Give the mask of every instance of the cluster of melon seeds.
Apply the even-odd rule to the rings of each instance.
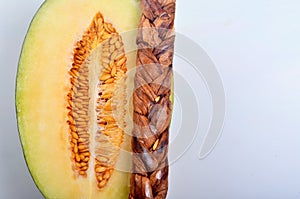
[[[162,199],[166,198],[168,189],[168,155],[169,129],[171,117],[172,103],[170,99],[172,82],[172,64],[174,44],[174,27],[175,5],[175,0],[141,0],[142,16],[140,21],[137,39],[138,50],[137,57],[137,67],[134,84],[133,103],[134,110],[133,117],[132,147],[133,153],[133,165],[131,179],[130,199]]]
[[[103,43],[102,48],[102,55],[101,60],[104,67],[100,79],[99,89],[97,103],[97,115],[98,129],[96,137],[96,157],[95,170],[98,182],[98,187],[103,188],[106,184],[112,173],[119,154],[121,143],[122,145],[125,125],[125,112],[126,96],[125,92],[126,87],[125,83],[126,63],[126,59],[122,42],[120,36],[116,35]]]
[[[74,54],[72,66],[69,72],[71,87],[67,96],[68,100],[68,120],[70,135],[70,149],[74,172],[81,176],[86,177],[88,171],[94,171],[96,179],[98,183],[98,188],[101,189],[106,185],[113,172],[115,163],[120,152],[120,147],[123,141],[125,122],[125,106],[126,102],[125,93],[126,87],[125,83],[126,63],[126,58],[122,41],[112,24],[104,22],[103,16],[99,13],[97,13],[88,29],[84,34],[81,40],[76,43],[74,50]],[[93,164],[92,168],[89,164]]]

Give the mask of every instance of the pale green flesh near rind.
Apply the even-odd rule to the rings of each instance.
[[[24,108],[22,106],[22,99],[23,101],[22,92],[22,88],[21,90],[22,85],[26,80],[25,74],[24,70],[26,70],[23,66],[23,60],[26,59],[26,49],[30,48],[29,45],[30,45],[30,41],[33,36],[32,35],[34,25],[35,26],[36,22],[40,15],[47,6],[47,1],[45,1],[40,7],[32,20],[30,24],[30,26],[25,37],[19,61],[16,79],[16,84],[15,97],[16,109],[18,128],[20,139],[22,145],[23,153],[26,163],[26,164],[33,179],[35,183],[41,192],[41,193],[46,199],[47,197],[48,196],[44,195],[45,191],[43,191],[44,187],[39,186],[39,182],[38,177],[35,172],[32,171],[30,165],[30,161],[27,157],[29,156],[28,150],[30,150],[28,144],[25,142],[24,133],[26,131],[26,127],[23,124],[25,123],[25,119],[23,115],[22,116],[22,111]]]

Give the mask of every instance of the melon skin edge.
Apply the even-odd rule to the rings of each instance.
[[[41,9],[43,8],[46,1],[44,1],[39,7],[33,17],[29,24],[26,34],[24,38],[24,41],[22,45],[18,65],[16,76],[16,80],[15,85],[16,85],[15,90],[15,105],[17,124],[18,132],[19,136],[19,140],[22,147],[24,160],[30,174],[32,178],[34,183],[44,198],[47,198],[43,193],[42,189],[40,188],[36,177],[34,176],[33,175],[28,164],[28,161],[26,157],[26,147],[22,141],[22,134],[19,132],[23,132],[22,127],[21,122],[22,124],[21,118],[18,117],[19,104],[20,104],[21,97],[19,97],[18,92],[18,85],[21,72],[19,67],[22,57],[24,50],[25,41],[29,35],[30,27],[32,26],[35,19],[38,15]]]

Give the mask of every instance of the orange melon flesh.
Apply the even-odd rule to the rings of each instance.
[[[140,13],[139,1],[133,0],[47,0],[38,11],[31,24],[24,43],[18,69],[16,91],[16,103],[19,132],[25,158],[31,174],[38,187],[46,198],[71,199],[106,198],[127,198],[129,190],[129,166],[131,161],[125,153],[120,153],[115,168],[123,168],[128,171],[114,170],[106,186],[102,189],[98,189],[94,169],[92,160],[86,176],[80,176],[72,168],[73,163],[70,145],[70,130],[67,122],[68,108],[67,95],[71,87],[69,71],[72,65],[73,53],[76,44],[82,37],[97,13],[101,13],[105,21],[111,23],[119,34],[137,29]],[[123,43],[125,50],[134,48],[136,34],[130,34]],[[136,54],[133,52],[126,54],[128,71],[134,66]],[[125,134],[121,150],[129,150],[130,137]],[[132,88],[130,77],[127,77],[126,86]],[[130,122],[127,122],[125,133],[130,131]],[[95,144],[91,143],[89,149],[93,152]],[[92,51],[101,51],[101,44]],[[90,84],[98,82],[93,80]],[[99,73],[94,70],[94,74]]]

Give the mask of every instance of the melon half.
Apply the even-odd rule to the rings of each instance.
[[[130,137],[127,132],[131,132],[129,98],[133,80],[128,71],[134,68],[136,60],[135,41],[136,35],[134,31],[138,26],[141,11],[139,1],[133,0],[46,0],[35,16],[27,33],[19,62],[16,89],[16,102],[18,126],[25,158],[31,174],[36,184],[44,196],[51,199],[123,198],[127,198],[129,193],[130,157]]]

